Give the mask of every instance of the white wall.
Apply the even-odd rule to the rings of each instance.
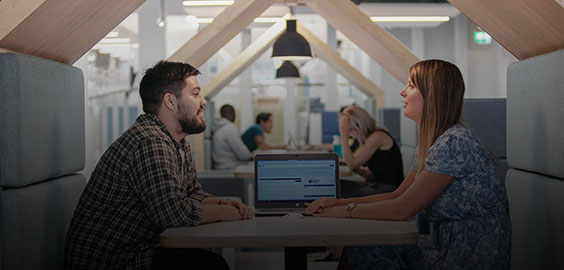
[[[462,14],[458,14],[459,18],[452,19],[448,22],[442,24],[435,28],[428,28],[424,30],[425,46],[425,59],[440,59],[452,62],[462,67],[467,65],[467,71],[465,72],[466,94],[466,98],[502,98],[506,97],[506,70],[508,65],[517,60],[494,40],[490,45],[478,45],[473,43],[473,33],[476,28],[475,25]],[[458,19],[466,23],[468,28],[465,39],[466,43],[456,41],[457,36],[455,24],[455,19]],[[456,51],[457,47],[464,47],[458,51],[461,54],[467,54],[458,57],[459,63],[457,62]],[[459,31],[464,31],[464,29],[459,29]]]

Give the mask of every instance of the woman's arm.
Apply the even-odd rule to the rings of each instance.
[[[445,188],[449,185],[454,177],[447,175],[439,174],[427,171],[423,171],[411,185],[398,197],[394,199],[381,201],[372,203],[360,204],[351,211],[351,216],[355,218],[390,220],[397,220],[402,221],[414,215],[419,211],[430,203],[442,193]]]
[[[385,139],[382,134],[380,134],[377,132],[373,132],[366,140],[364,144],[359,147],[355,154],[353,154],[348,141],[349,134],[350,128],[350,121],[349,116],[343,115],[339,120],[339,126],[343,156],[349,167],[353,170],[357,170],[360,166],[364,165],[377,150],[385,143]]]
[[[276,144],[270,144],[265,141],[264,137],[260,135],[256,135],[254,139],[255,142],[259,148],[259,149],[263,150],[280,149],[286,149],[286,145],[284,144],[280,144],[274,145]]]
[[[348,204],[352,202],[361,203],[372,203],[386,200],[390,200],[395,199],[399,197],[404,194],[407,189],[412,185],[415,179],[415,172],[411,169],[408,174],[404,180],[401,184],[395,191],[391,192],[372,195],[368,196],[351,198],[347,199],[341,199],[339,205],[344,205]]]
[[[401,196],[413,183],[415,179],[415,172],[411,170],[400,186],[393,192],[385,193],[362,197],[358,197],[345,199],[323,198],[318,199],[311,203],[306,203],[307,207],[308,206],[305,212],[308,214],[312,214],[321,211],[326,208],[337,206],[343,206],[348,204],[352,202],[361,203],[372,203],[389,200],[395,199]]]

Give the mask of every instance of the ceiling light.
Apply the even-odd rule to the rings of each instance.
[[[183,5],[186,6],[228,6],[233,4],[235,2],[233,1],[227,1],[223,0],[225,1],[183,1]]]
[[[202,24],[207,24],[211,23],[214,19],[215,18],[196,18],[196,22]]]
[[[285,22],[287,23],[286,30],[278,37],[273,46],[272,54],[272,58],[279,58],[283,60],[306,60],[310,59],[312,55],[310,46],[303,36],[296,32],[296,20],[290,19]]]
[[[284,63],[277,69],[276,74],[276,78],[299,78],[300,76],[298,68],[290,61],[284,61]]]
[[[160,14],[156,21],[157,26],[162,28],[165,26],[166,22],[166,16],[164,0],[160,0]]]
[[[104,38],[97,43],[99,44],[126,44],[130,42],[130,38]]]
[[[95,45],[94,45],[93,49],[119,49],[128,50],[131,48],[130,44],[97,44]]]
[[[254,23],[276,23],[281,21],[284,20],[282,17],[258,17],[254,19]]]
[[[116,32],[113,31],[109,33],[104,37],[109,38],[115,38],[119,36],[119,34],[120,33]]]
[[[158,26],[162,28],[163,27],[165,26],[165,22],[162,17],[159,17],[156,22]]]
[[[373,16],[372,15],[371,20],[375,22],[444,22],[449,21],[449,17],[447,16]]]
[[[285,20],[281,17],[258,17],[253,20],[254,23],[276,23],[280,21]],[[208,17],[204,17],[200,18],[196,18],[196,21],[199,23],[204,24],[208,24],[212,22],[213,22],[214,18]]]

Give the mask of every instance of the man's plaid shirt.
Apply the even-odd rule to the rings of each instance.
[[[151,114],[142,114],[136,121],[133,126],[117,139],[103,155],[96,167],[80,199],[68,232],[65,249],[65,269],[151,269],[153,252],[159,241],[159,234],[167,228],[198,225],[202,215],[201,200],[211,195],[201,191],[201,186],[196,179],[196,172],[188,143],[183,140],[176,142],[158,118]]]

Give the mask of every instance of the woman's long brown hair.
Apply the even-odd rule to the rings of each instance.
[[[426,60],[414,64],[410,69],[410,78],[415,87],[419,90],[423,98],[423,109],[420,121],[418,132],[417,162],[418,174],[424,169],[427,153],[438,137],[451,127],[456,124],[460,123],[465,88],[463,78],[459,69],[452,63],[440,60]]]
[[[367,111],[360,107],[356,106],[348,106],[342,113],[349,115],[351,127],[356,127],[358,130],[359,136],[358,140],[361,145],[363,145],[368,137],[375,131],[385,130],[382,128],[378,127],[376,121]]]

